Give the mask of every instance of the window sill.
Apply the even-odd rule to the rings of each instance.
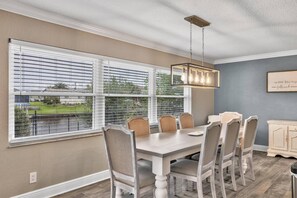
[[[12,148],[17,147],[27,146],[39,144],[56,142],[61,141],[71,140],[75,139],[86,138],[95,136],[99,136],[103,135],[102,131],[99,131],[95,130],[97,131],[79,132],[63,134],[57,134],[44,136],[32,137],[28,137],[20,139],[15,139],[10,141],[9,144],[8,148]]]

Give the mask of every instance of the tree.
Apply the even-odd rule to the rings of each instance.
[[[148,99],[144,97],[105,97],[105,119],[106,123],[114,122],[118,124],[123,124],[123,122],[132,116],[139,115],[146,115],[146,117],[148,113],[147,107],[148,103]],[[132,82],[125,79],[121,78],[112,77],[109,81],[104,81],[104,93],[129,94],[145,94],[147,91],[147,87],[142,87]]]
[[[43,101],[45,104],[52,105],[60,104],[60,97],[58,96],[45,96],[44,99],[44,101]],[[59,83],[54,84],[56,85],[50,86],[47,88],[51,89],[68,89],[68,85],[67,85],[64,83],[59,82]]]
[[[15,107],[15,137],[22,137],[29,136],[30,134],[30,122],[29,117],[26,112],[26,111],[18,107]]]
[[[69,88],[67,84],[59,82],[60,83],[56,83],[54,86],[50,86],[49,88],[56,89],[68,89]]]

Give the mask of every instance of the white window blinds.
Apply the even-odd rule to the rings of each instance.
[[[165,114],[169,114],[178,116],[181,112],[184,112],[184,88],[182,87],[177,87],[171,86],[171,79],[170,72],[167,70],[157,69],[156,72],[156,91],[157,115],[158,117]]]
[[[99,96],[95,96],[94,85],[94,81],[95,73],[98,69],[98,61],[95,59],[57,52],[19,45],[10,43],[10,48],[10,106],[10,130],[13,131],[11,138],[15,138],[32,136],[47,135],[59,133],[92,130],[103,125],[93,118],[100,117],[98,113],[96,115],[95,110],[100,108]],[[101,88],[97,86],[97,92]]]

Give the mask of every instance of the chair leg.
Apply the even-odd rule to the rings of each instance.
[[[220,183],[221,191],[223,198],[226,198],[226,194],[224,180],[224,170],[221,166],[219,169],[219,175]]]
[[[243,187],[244,186],[246,186],[246,184],[243,171],[243,160],[240,156],[239,161],[239,169],[241,177]]]
[[[231,176],[233,188],[234,191],[237,191],[237,188],[235,176],[235,162],[233,159],[231,167]]]
[[[118,187],[116,187],[116,191],[115,196],[117,198],[121,198],[122,196],[122,190]]]
[[[188,185],[188,181],[186,179],[182,179],[182,191],[187,191],[188,189],[187,190]]]
[[[215,198],[216,198],[216,194],[215,183],[215,176],[214,171],[213,169],[213,173],[210,177],[210,181],[211,187],[212,197]]]
[[[167,179],[167,193],[169,197],[170,195],[170,177],[168,174]]]
[[[176,177],[173,177],[173,181],[174,189],[174,196],[176,196]]]
[[[116,188],[112,182],[111,183],[111,198],[115,198],[116,192]]]
[[[252,155],[251,154],[248,158],[249,163],[250,167],[252,180],[255,180],[255,177],[253,165]]]
[[[196,187],[197,185],[197,190],[198,198],[203,198],[203,193],[202,182],[203,181],[199,178],[198,178],[197,183]]]

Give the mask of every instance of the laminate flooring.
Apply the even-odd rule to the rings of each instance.
[[[256,180],[252,181],[250,178],[250,173],[248,168],[245,178],[247,186],[242,186],[242,185],[238,169],[236,171],[237,192],[232,191],[231,179],[228,173],[225,178],[226,189],[227,197],[246,198],[283,198],[281,197],[290,198],[291,196],[291,187],[290,170],[291,164],[297,161],[296,159],[279,157],[267,157],[265,152],[254,151],[254,167]],[[110,184],[109,180],[105,180],[64,194],[55,197],[58,198],[110,198]],[[171,188],[170,197],[177,198],[197,198],[197,191],[192,189],[192,185],[188,184],[188,190],[186,191],[181,188],[182,184],[181,180],[177,179],[177,196],[173,196],[173,185],[171,179]],[[203,192],[206,198],[211,197],[210,184],[206,180],[203,184]],[[217,182],[216,187],[217,197],[222,197],[219,184]],[[153,197],[152,191],[143,195],[144,198],[149,198]],[[123,198],[131,198],[134,196],[129,194],[124,194]]]

